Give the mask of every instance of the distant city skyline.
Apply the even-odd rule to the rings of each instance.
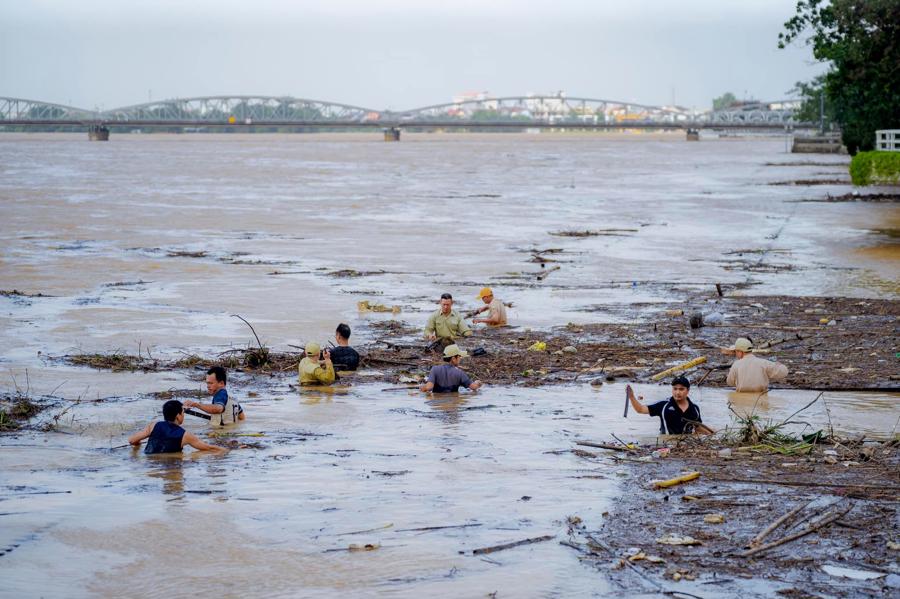
[[[352,104],[378,110],[399,110],[452,101],[453,97],[469,91],[486,91],[493,97],[565,92],[570,96],[609,99],[659,106],[672,104],[699,110],[710,107],[713,98],[727,92],[766,101],[786,99],[794,83],[811,79],[822,70],[802,44],[778,51],[776,39],[784,21],[794,14],[794,0],[764,0],[732,6],[706,0],[689,0],[676,5],[658,0],[640,0],[626,4],[580,0],[540,0],[525,7],[508,0],[499,0],[486,6],[472,0],[461,0],[453,4],[391,0],[376,5],[358,0],[294,3],[264,0],[248,3],[202,0],[184,4],[170,0],[123,2],[87,0],[75,4],[49,0],[7,4],[0,26],[0,94],[94,109],[106,109],[168,98],[239,94],[295,97]]]

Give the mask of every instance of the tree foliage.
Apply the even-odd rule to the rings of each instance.
[[[824,129],[829,129],[831,124],[835,122],[835,111],[833,102],[825,93],[825,74],[818,76],[809,82],[797,82],[794,87],[789,93],[800,97],[802,102],[800,108],[795,117],[799,122],[818,122],[823,119]]]
[[[816,59],[829,64],[830,68],[823,76],[824,91],[832,106],[833,114],[842,129],[843,142],[851,153],[873,148],[876,129],[900,128],[900,0],[798,0],[796,15],[784,23],[785,31],[779,35],[779,44],[781,48],[809,33],[806,43],[811,46]]]
[[[723,110],[734,104],[737,100],[736,96],[732,92],[727,92],[723,94],[723,95],[713,99],[713,110]]]

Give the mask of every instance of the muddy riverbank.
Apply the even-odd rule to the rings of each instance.
[[[814,445],[736,445],[718,440],[688,439],[652,453],[653,448],[626,450],[612,442],[613,451],[582,446],[574,451],[589,463],[600,453],[617,453],[623,491],[599,520],[570,519],[567,545],[622,593],[651,595],[662,592],[674,596],[811,597],[890,597],[900,590],[897,556],[900,549],[900,516],[896,510],[900,491],[900,452],[896,443],[867,442],[860,436],[854,440],[825,440]],[[667,481],[687,473],[699,474],[696,479],[667,488],[654,488],[652,481]]]

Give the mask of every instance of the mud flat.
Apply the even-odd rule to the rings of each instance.
[[[814,597],[894,597],[900,588],[897,558],[899,547],[897,502],[900,497],[900,454],[896,440],[882,443],[859,438],[853,440],[817,439],[813,444],[771,445],[760,439],[754,445],[693,438],[673,443],[670,450],[616,448],[623,491],[599,521],[569,520],[569,540],[562,542],[578,552],[582,561],[597,569],[611,585],[631,594],[662,592],[671,596]],[[671,480],[688,472],[700,473],[697,479],[659,490],[650,481]],[[574,450],[588,462],[611,450],[583,447]]]

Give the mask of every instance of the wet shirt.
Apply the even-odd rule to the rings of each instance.
[[[358,353],[352,347],[346,346],[338,346],[330,350],[331,358],[333,363],[340,370],[347,370],[354,371],[358,368],[360,357]]]
[[[693,432],[693,425],[686,421],[702,422],[699,408],[688,398],[688,407],[683,413],[674,399],[670,397],[669,399],[654,403],[647,406],[650,416],[659,417],[661,422],[660,429],[660,434],[685,434]]]
[[[330,384],[334,382],[335,378],[333,363],[329,363],[325,369],[321,367],[318,360],[307,356],[302,359],[299,365],[299,381],[301,385],[313,385]]]
[[[244,412],[241,406],[230,398],[225,388],[217,391],[213,397],[212,402],[213,405],[219,405],[223,406],[223,412],[216,414],[210,414],[211,418],[211,424],[218,426],[236,423],[239,419],[239,415]]]
[[[787,367],[779,363],[760,358],[751,353],[733,363],[726,378],[726,384],[735,386],[737,392],[762,392],[767,391],[770,381],[777,381],[786,378],[788,371]]]
[[[450,364],[441,364],[432,368],[426,380],[434,385],[433,392],[440,393],[457,392],[460,386],[468,388],[473,383],[468,375],[461,369]]]
[[[160,421],[154,425],[144,450],[144,454],[150,454],[182,452],[182,440],[186,430],[174,423],[166,421]]]
[[[490,302],[487,318],[491,320],[497,319],[497,323],[490,326],[500,326],[507,325],[506,307],[501,300],[495,298]]]
[[[426,325],[424,333],[426,337],[430,336],[434,332],[438,338],[454,338],[462,336],[468,336],[472,334],[470,329],[463,319],[457,312],[453,310],[446,316],[439,310],[430,316]]]

